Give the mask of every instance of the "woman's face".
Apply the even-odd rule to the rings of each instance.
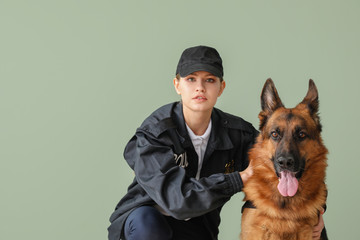
[[[223,81],[221,82],[219,77],[217,77],[210,73],[205,71],[197,71],[185,77],[181,77],[180,80],[174,78],[174,84],[176,91],[181,97],[184,111],[198,112],[202,112],[206,113],[211,112],[216,103],[217,99],[222,93],[225,87],[225,82]]]

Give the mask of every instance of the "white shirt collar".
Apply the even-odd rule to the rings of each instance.
[[[189,135],[192,141],[195,140],[199,139],[204,140],[208,140],[210,136],[212,124],[211,118],[210,121],[206,130],[204,134],[200,136],[196,135],[190,128],[186,123],[186,125]]]

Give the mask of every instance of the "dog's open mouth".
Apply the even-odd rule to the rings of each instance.
[[[277,187],[281,195],[285,197],[291,197],[295,195],[298,189],[298,180],[295,175],[296,173],[285,170],[283,171],[281,171],[280,174],[279,183]]]

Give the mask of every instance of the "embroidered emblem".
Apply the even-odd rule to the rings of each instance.
[[[225,174],[228,174],[234,172],[234,160],[232,160],[226,164],[225,167]]]
[[[179,166],[184,168],[188,166],[188,164],[187,155],[185,151],[184,153],[177,155],[179,154],[174,154],[174,156],[176,164],[180,165]]]

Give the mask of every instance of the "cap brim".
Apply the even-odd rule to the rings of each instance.
[[[209,64],[203,63],[198,63],[196,64],[190,64],[192,65],[185,67],[187,68],[182,67],[179,71],[179,73],[181,77],[185,77],[189,75],[194,72],[199,71],[205,71],[209,72],[215,76],[219,77],[219,78],[223,77],[223,75],[221,71],[216,67],[213,66]]]

